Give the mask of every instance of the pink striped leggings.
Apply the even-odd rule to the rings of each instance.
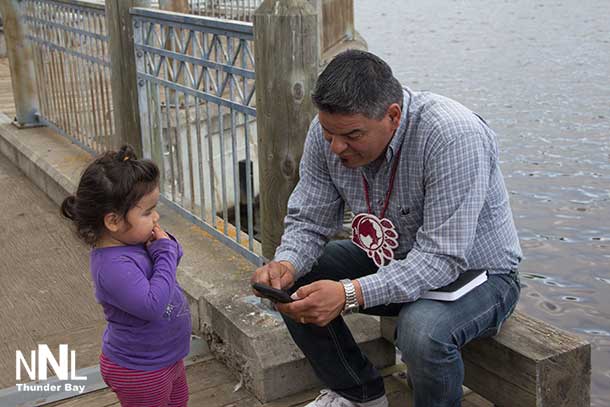
[[[186,407],[189,397],[184,364],[182,360],[168,367],[152,371],[143,371],[124,368],[111,361],[101,353],[100,358],[100,370],[103,379],[112,391],[116,393],[122,407]]]

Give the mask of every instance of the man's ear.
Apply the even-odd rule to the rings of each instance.
[[[107,229],[112,232],[116,232],[120,230],[123,221],[122,217],[117,214],[113,212],[109,213],[104,216],[104,224]]]
[[[398,103],[394,103],[390,105],[388,109],[388,113],[390,120],[392,124],[393,130],[395,130],[399,127],[400,123],[401,115],[402,111],[400,106]]]

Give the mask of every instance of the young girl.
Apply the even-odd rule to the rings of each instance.
[[[176,269],[182,255],[182,249],[179,243],[159,226],[159,215],[155,209],[159,198],[159,168],[150,160],[138,160],[131,146],[124,146],[117,152],[108,152],[93,161],[85,170],[80,180],[75,196],[70,196],[63,201],[61,209],[63,215],[72,220],[80,237],[91,246],[90,267],[97,301],[102,305],[107,323],[103,338],[100,368],[103,379],[117,395],[122,406],[187,406],[188,390],[183,359],[189,351],[191,324],[188,303],[176,280]]]

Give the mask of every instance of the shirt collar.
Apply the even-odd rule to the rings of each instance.
[[[408,122],[408,109],[410,104],[411,94],[410,90],[407,88],[403,88],[403,102],[400,121],[399,126],[396,130],[394,135],[391,140],[389,145],[386,151],[385,156],[386,163],[390,163],[395,155],[400,149],[403,143],[405,136],[407,128]]]

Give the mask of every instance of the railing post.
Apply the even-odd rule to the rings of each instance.
[[[321,63],[324,50],[323,42],[324,36],[324,30],[325,24],[324,26],[323,0],[308,0],[314,9],[318,17],[317,22],[317,38],[318,58],[318,62]]]
[[[138,87],[136,73],[136,64],[134,50],[134,29],[129,12],[130,7],[150,7],[150,0],[106,0],[106,23],[109,40],[109,46],[111,66],[111,84],[115,125],[115,132],[112,143],[114,149],[124,143],[129,143],[134,147],[138,155],[142,157],[141,125],[138,104]]]
[[[318,17],[316,11],[307,0],[265,0],[256,11],[254,17],[254,39],[255,47],[258,154],[260,181],[260,191],[262,250],[265,257],[272,258],[276,247],[280,243],[288,198],[299,179],[298,171],[305,138],[310,123],[316,112],[311,97],[317,76],[319,52],[318,47]]]
[[[2,14],[7,51],[9,62],[16,115],[14,124],[20,127],[26,127],[40,125],[39,119],[37,115],[38,109],[38,104],[36,92],[36,81],[31,48],[25,38],[26,27],[23,19],[21,13],[19,1],[15,0],[0,0],[0,13]]]
[[[159,0],[159,9],[169,11],[183,13],[188,14],[190,9],[188,0]]]

